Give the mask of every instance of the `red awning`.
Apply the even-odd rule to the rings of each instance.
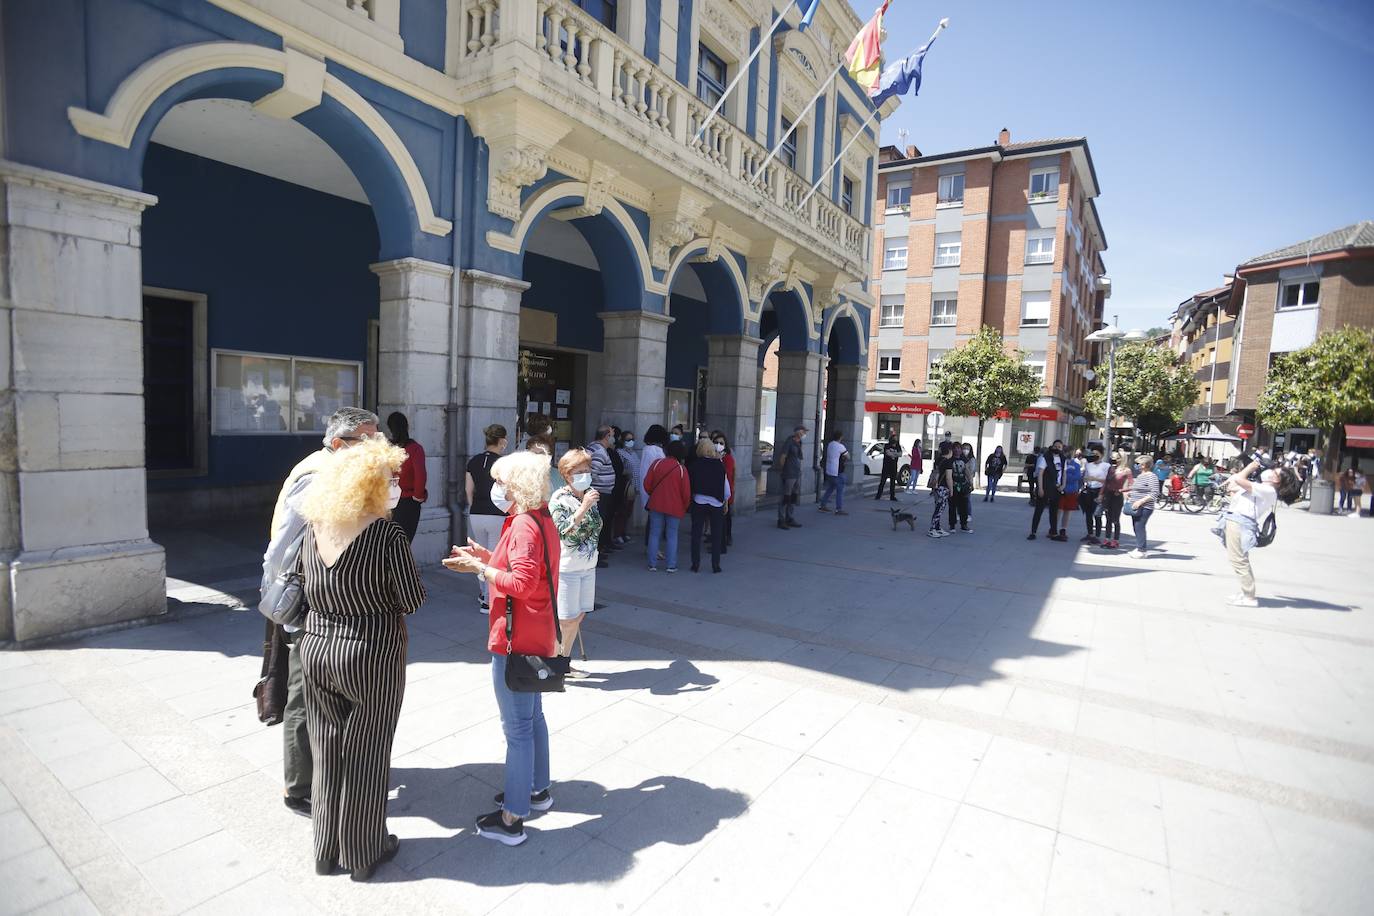
[[[1374,448],[1374,425],[1361,425],[1345,424],[1346,447],[1353,448]]]

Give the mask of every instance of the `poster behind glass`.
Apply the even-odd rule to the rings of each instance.
[[[360,371],[356,364],[296,359],[295,364],[295,384],[294,391],[295,431],[299,433],[323,432],[330,416],[344,406],[355,406],[359,405]]]
[[[693,393],[690,389],[672,388],[665,388],[665,406],[666,426],[671,430],[673,426],[681,424],[689,433],[693,430]]]
[[[212,395],[212,429],[216,434],[289,433],[290,378],[291,360],[287,358],[221,353],[215,353],[215,385]]]

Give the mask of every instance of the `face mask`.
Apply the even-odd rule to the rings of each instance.
[[[724,454],[725,448],[723,443],[715,443],[715,450],[718,455]]]
[[[493,483],[490,494],[492,502],[502,513],[506,513],[513,504],[512,500],[508,499],[503,485],[499,483]]]
[[[627,439],[625,443],[625,448],[633,449],[635,445],[635,440],[631,439]]]
[[[401,487],[398,481],[390,481],[387,505],[387,509],[394,509],[399,503],[401,495]]]
[[[574,489],[580,491],[585,491],[591,486],[592,476],[590,472],[586,472],[573,475],[571,483]]]
[[[681,441],[681,436],[675,432],[670,435],[670,441],[676,442],[677,441]]]

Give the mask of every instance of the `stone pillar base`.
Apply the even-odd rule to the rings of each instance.
[[[126,543],[18,554],[8,563],[15,639],[20,642],[162,614],[167,612],[165,549],[147,539]]]

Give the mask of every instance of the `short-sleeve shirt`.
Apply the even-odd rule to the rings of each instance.
[[[825,474],[832,476],[836,476],[840,473],[839,468],[839,461],[841,455],[847,452],[847,448],[839,441],[832,441],[826,444],[825,467]]]
[[[1063,460],[1061,456],[1056,456],[1050,453],[1044,453],[1036,460],[1035,473],[1038,479],[1041,471],[1045,471],[1044,479],[1047,485],[1057,491],[1062,484],[1063,466]]]
[[[1235,515],[1249,518],[1261,525],[1277,505],[1277,492],[1273,486],[1261,483],[1255,483],[1248,492],[1241,488],[1231,495],[1228,506],[1228,511]]]
[[[473,496],[469,514],[502,516],[506,514],[498,509],[491,500],[490,493],[493,483],[491,475],[491,468],[500,456],[485,450],[470,459],[465,469],[473,480]]]
[[[549,503],[549,510],[559,534],[562,548],[559,564],[560,571],[577,572],[596,568],[598,560],[598,542],[603,523],[601,515],[598,511],[588,511],[577,524],[573,524],[572,519],[580,507],[583,500],[575,494],[569,486],[562,486],[552,496]]]

